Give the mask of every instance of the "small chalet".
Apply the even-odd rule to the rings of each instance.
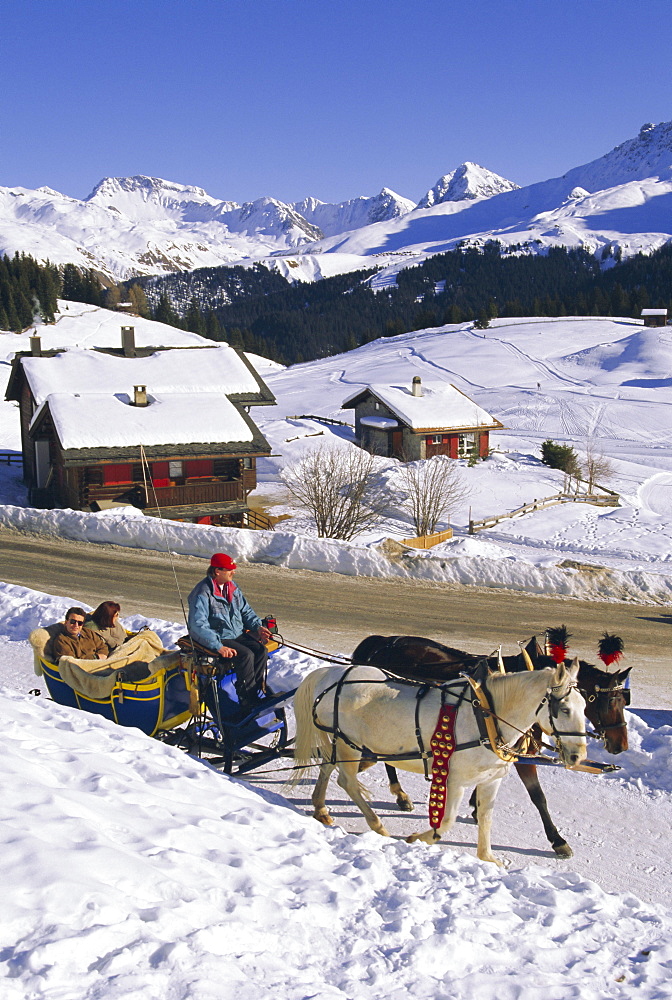
[[[645,308],[640,312],[644,322],[644,326],[649,327],[664,327],[667,323],[667,309],[663,308]]]
[[[426,459],[441,453],[453,458],[487,457],[489,449],[489,434],[491,430],[502,429],[503,425],[454,386],[443,382],[422,383],[420,377],[415,376],[411,386],[374,384],[358,390],[342,402],[342,409],[355,409],[355,433],[361,446],[378,454],[408,460]]]
[[[256,486],[256,458],[271,454],[270,446],[248,413],[251,406],[274,404],[275,398],[243,353],[226,345],[165,348],[135,348],[126,329],[122,350],[73,348],[42,353],[39,338],[31,338],[31,352],[15,356],[5,398],[19,402],[24,470],[31,503],[38,506],[96,510],[126,502],[153,514],[201,523],[255,525],[255,515],[247,507],[247,496]]]

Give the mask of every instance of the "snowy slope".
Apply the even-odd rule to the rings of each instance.
[[[669,972],[672,959],[672,874],[664,838],[672,817],[669,763],[672,734],[669,711],[627,713],[631,749],[617,758],[623,770],[603,777],[544,769],[543,780],[553,814],[576,848],[574,858],[560,860],[549,851],[521,783],[512,775],[502,783],[493,823],[496,852],[509,866],[502,869],[474,858],[476,832],[463,805],[457,824],[438,847],[405,843],[401,836],[426,826],[426,787],[421,776],[401,775],[416,804],[416,813],[403,815],[393,808],[380,766],[363,778],[394,834],[388,839],[364,830],[364,822],[331,781],[328,801],[338,799],[335,828],[326,829],[310,818],[309,783],[285,789],[286,773],[267,766],[241,780],[228,778],[178,750],[96,717],[27,694],[37,683],[25,633],[38,624],[59,619],[69,600],[0,584],[0,640],[4,669],[0,700],[3,768],[0,837],[3,919],[0,928],[0,977],[3,1000],[197,1000],[256,1000],[272,996],[288,1000],[496,1000],[539,996],[588,1000],[663,1000],[670,997]],[[271,660],[272,677],[292,686],[319,661],[282,649]],[[184,626],[135,615],[124,621],[133,629],[149,624],[170,646]]]
[[[239,559],[326,572],[482,586],[608,601],[628,600],[669,605],[672,601],[672,335],[669,328],[651,329],[632,319],[497,319],[487,331],[476,331],[468,324],[418,331],[376,341],[345,354],[263,374],[278,403],[255,410],[255,419],[274,453],[258,463],[259,486],[252,500],[275,514],[291,514],[269,537],[264,533],[168,523],[171,550],[205,557],[214,547],[230,551]],[[505,425],[490,437],[495,454],[472,468],[459,462],[469,497],[450,513],[455,538],[429,551],[388,549],[386,539],[410,538],[414,533],[407,513],[395,506],[381,526],[347,544],[318,538],[303,512],[290,504],[280,478],[284,468],[321,443],[350,448],[351,429],[294,416],[311,413],[352,423],[352,410],[341,410],[342,403],[361,387],[375,382],[409,386],[416,374],[426,383],[442,381],[455,386]],[[73,511],[45,512],[25,509],[26,495],[18,467],[0,467],[0,524],[25,530],[138,547],[161,548],[166,542],[161,524],[134,511],[112,519]],[[582,462],[588,447],[610,459],[614,470],[605,485],[621,494],[619,508],[566,504],[507,520],[473,537],[468,535],[469,507],[474,519],[513,511],[533,499],[553,495],[563,489],[563,474],[540,463],[540,447],[546,438],[573,445]],[[15,403],[0,403],[0,449],[20,450],[19,415]],[[78,342],[95,343],[103,311],[82,305]],[[380,459],[381,481],[396,490],[396,461]],[[26,340],[9,333],[0,336],[0,348],[6,358]],[[149,323],[143,340],[155,344],[165,328]],[[42,326],[44,344],[55,346],[62,318],[49,335]]]

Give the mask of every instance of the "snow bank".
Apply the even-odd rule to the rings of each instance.
[[[412,579],[436,583],[470,585],[593,600],[613,600],[643,603],[672,603],[672,577],[639,569],[621,570],[591,565],[550,565],[548,557],[535,566],[532,554],[529,562],[493,545],[493,556],[479,554],[451,555],[450,542],[426,551],[407,548],[391,540],[366,544],[317,538],[281,530],[261,531],[195,525],[146,517],[139,510],[126,508],[96,513],[59,509],[49,511],[5,505],[0,507],[0,526],[53,537],[163,551],[209,558],[213,551],[226,550],[237,561],[266,564],[342,575]]]
[[[666,995],[672,952],[672,915],[629,894],[611,895],[580,875],[535,867],[510,873],[449,849],[400,843],[371,833],[360,836],[324,829],[273,794],[224,777],[177,750],[97,718],[2,689],[3,794],[0,833],[3,875],[3,920],[0,930],[0,962],[5,1000],[77,996],[79,1000],[198,998],[253,1000],[264,997],[370,1000],[449,996],[455,1000],[534,996],[541,986],[551,997],[580,996],[584,1000],[633,997],[648,1000]]]

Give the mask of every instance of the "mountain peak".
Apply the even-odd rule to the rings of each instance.
[[[165,198],[177,199],[183,201],[202,201],[212,204],[217,204],[218,200],[210,197],[202,188],[193,186],[184,185],[160,178],[143,175],[136,175],[128,177],[106,177],[99,182],[85,200],[87,202],[99,202],[113,198],[121,194],[139,194],[143,200],[155,200]]]
[[[441,177],[420,201],[417,208],[428,208],[444,202],[471,200],[491,197],[504,192],[518,189],[519,185],[471,161],[466,161],[451,172]]]

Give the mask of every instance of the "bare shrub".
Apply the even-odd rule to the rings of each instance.
[[[440,521],[448,514],[465,501],[470,494],[470,490],[463,481],[459,465],[446,456],[438,455],[428,459],[400,464],[398,475],[399,484],[406,495],[405,499],[398,500],[399,506],[410,516],[418,536],[434,533]]]
[[[588,486],[588,492],[592,493],[595,486],[598,485],[598,481],[608,482],[615,474],[615,470],[611,460],[589,443],[586,449],[586,455],[583,467],[583,477],[586,481]]]
[[[389,498],[376,469],[376,457],[369,452],[356,447],[344,448],[323,445],[283,471],[282,478],[291,496],[308,510],[313,520],[319,537],[350,540],[358,534],[374,527],[384,518],[389,506]]]

